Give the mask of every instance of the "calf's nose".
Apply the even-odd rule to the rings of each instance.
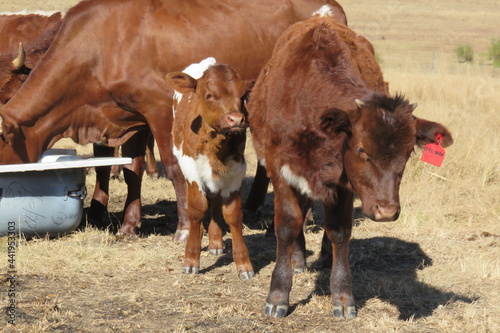
[[[381,222],[394,221],[398,219],[400,212],[400,206],[398,205],[384,205],[386,206],[377,205],[374,212],[375,221]]]
[[[225,122],[227,127],[230,128],[236,127],[240,127],[243,125],[245,118],[243,114],[232,113],[225,115]]]

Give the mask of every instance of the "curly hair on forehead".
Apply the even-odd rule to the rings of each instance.
[[[383,94],[377,93],[373,93],[368,100],[364,101],[369,107],[378,108],[393,113],[400,111],[405,110],[410,104],[403,94],[398,93],[393,97]],[[412,109],[406,111],[413,111],[413,107]]]

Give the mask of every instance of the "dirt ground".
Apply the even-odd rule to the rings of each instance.
[[[455,145],[448,152],[446,168],[437,169],[420,164],[418,152],[410,161],[401,189],[403,214],[396,223],[375,223],[361,217],[357,208],[350,257],[358,319],[347,321],[333,319],[329,291],[329,272],[319,261],[322,216],[320,206],[306,232],[308,271],[294,276],[290,315],[283,319],[267,318],[263,313],[275,257],[275,239],[265,234],[273,216],[271,187],[264,207],[256,214],[245,212],[245,238],[256,273],[254,280],[243,282],[238,279],[231,255],[230,234],[225,235],[226,253],[217,257],[202,251],[200,275],[190,276],[180,274],[185,245],[171,241],[176,225],[175,196],[170,183],[164,178],[156,179],[144,178],[143,189],[144,214],[139,237],[116,237],[113,229],[99,230],[87,226],[85,220],[76,232],[60,238],[21,240],[17,250],[16,325],[12,326],[0,315],[0,332],[376,332],[500,332],[500,263],[498,257],[500,242],[500,172],[499,103],[500,72],[491,68],[485,54],[492,37],[500,37],[500,1],[443,1],[362,0],[340,2],[344,7],[351,27],[373,42],[391,89],[402,90],[419,103],[420,115],[447,124],[456,137]],[[78,2],[74,0],[0,0],[0,11],[37,10],[63,10]],[[116,229],[121,218],[126,191],[122,180],[112,180],[109,219]],[[6,312],[8,299],[7,240],[0,237],[1,309]],[[456,64],[453,49],[462,44],[471,44],[476,52],[476,64],[464,67]],[[247,194],[255,168],[255,157],[251,145],[247,146],[248,176],[244,181],[243,196]],[[77,147],[79,154],[92,154],[90,146],[78,147],[67,141],[61,141],[59,147]],[[87,176],[87,192],[93,192],[94,174],[91,170]]]

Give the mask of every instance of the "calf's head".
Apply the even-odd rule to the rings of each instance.
[[[231,66],[222,64],[216,64],[209,67],[200,79],[196,80],[187,74],[182,72],[177,72],[169,73],[166,78],[169,85],[176,91],[182,94],[194,105],[201,116],[203,124],[209,131],[213,131],[225,133],[243,131],[248,125],[246,112],[242,103],[249,87],[247,83],[241,79]],[[176,112],[183,112],[181,109]]]
[[[401,96],[391,97],[380,94],[373,94],[362,101],[358,100],[353,101],[353,110],[347,114],[339,110],[330,111],[330,118],[333,113],[337,119],[343,119],[344,125],[341,127],[349,132],[349,138],[346,143],[344,155],[344,166],[346,175],[353,190],[362,200],[362,213],[375,221],[393,221],[397,219],[400,212],[399,189],[402,176],[407,162],[416,145],[421,147],[434,141],[436,134],[440,133],[443,137],[442,144],[445,148],[453,143],[451,134],[443,125],[414,117],[412,113],[416,106],[410,103]],[[342,122],[336,121],[336,126]],[[346,121],[350,126],[345,126]]]

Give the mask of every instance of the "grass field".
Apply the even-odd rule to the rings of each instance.
[[[175,225],[175,198],[170,183],[163,178],[156,180],[145,178],[143,189],[144,215],[140,238],[120,238],[109,232],[88,227],[58,239],[21,240],[17,250],[16,327],[4,325],[4,317],[0,316],[0,331],[13,332],[366,332],[500,332],[500,97],[500,69],[494,69],[484,55],[492,37],[500,37],[500,1],[489,0],[479,1],[402,1],[362,0],[358,1],[342,1],[350,26],[373,42],[392,93],[403,92],[411,101],[419,104],[415,115],[447,124],[456,142],[448,149],[444,164],[440,169],[419,161],[421,152],[417,151],[409,161],[401,188],[402,215],[396,223],[377,223],[361,218],[356,219],[351,246],[351,264],[358,318],[350,321],[335,320],[332,316],[328,283],[329,272],[320,270],[318,262],[322,231],[320,210],[306,235],[308,251],[308,271],[295,275],[291,296],[292,313],[285,319],[267,319],[263,311],[275,258],[275,240],[265,236],[264,228],[272,219],[272,189],[265,206],[258,215],[246,214],[244,235],[257,276],[250,282],[239,281],[229,252],[217,258],[202,251],[200,276],[181,275],[184,247],[171,240]],[[64,9],[78,1],[0,0],[0,11],[10,11],[24,9]],[[125,199],[125,184],[112,179],[111,186],[110,220],[118,222]],[[472,64],[458,64],[453,49],[460,44],[471,44],[478,57]],[[0,238],[0,275],[7,270],[7,238]],[[245,195],[255,168],[253,148],[247,147],[249,170],[244,189]],[[2,313],[8,304],[6,273],[0,288]],[[88,191],[92,193],[94,176],[92,172],[87,178]],[[90,153],[89,147],[79,148],[80,153]],[[226,245],[231,243],[227,234]]]

